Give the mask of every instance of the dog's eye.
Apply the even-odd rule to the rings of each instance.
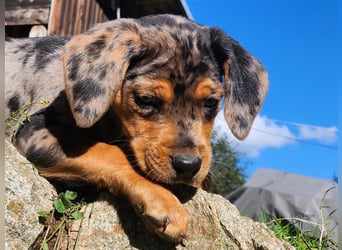
[[[135,94],[134,96],[134,100],[136,104],[140,107],[140,111],[139,112],[144,116],[149,116],[160,112],[162,104],[161,100],[154,96],[155,95],[141,94]]]
[[[204,101],[202,105],[203,105],[203,109],[205,116],[207,120],[212,120],[216,115],[218,110],[219,102],[220,104],[220,99],[215,97],[210,97],[205,100]]]
[[[211,97],[207,99],[206,99],[204,103],[204,107],[208,109],[216,109],[219,102],[219,100],[215,98]]]
[[[135,96],[135,100],[136,104],[138,104],[140,106],[152,106],[156,104],[157,103],[156,100],[157,100],[155,96],[151,95],[137,94]]]

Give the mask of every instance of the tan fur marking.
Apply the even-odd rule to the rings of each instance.
[[[172,84],[169,80],[144,79],[146,80],[144,81],[143,81],[136,88],[137,93],[142,94],[146,93],[146,94],[150,93],[155,95],[158,98],[164,102],[169,103],[173,101],[175,97]]]
[[[205,99],[214,94],[217,96],[221,96],[223,94],[223,90],[221,86],[211,80],[212,79],[205,78],[204,79],[200,79],[197,84],[196,88],[193,95],[195,100],[201,100]]]

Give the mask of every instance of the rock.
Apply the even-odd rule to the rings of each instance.
[[[277,239],[273,233],[262,224],[254,222],[249,218],[241,216],[235,206],[221,196],[190,188],[183,188],[174,191],[184,203],[185,208],[192,214],[189,226],[189,232],[188,237],[183,246],[165,242],[155,235],[147,231],[142,221],[136,214],[134,210],[124,198],[111,195],[106,192],[102,192],[95,202],[89,203],[82,208],[85,213],[84,218],[73,223],[62,245],[62,249],[72,248],[76,244],[76,249],[165,249],[185,249],[189,250],[208,249],[295,249],[288,244]],[[27,249],[29,245],[34,249],[38,248],[37,242],[33,244],[38,236],[43,233],[43,226],[39,224],[37,212],[41,210],[52,210],[51,194],[54,190],[44,179],[36,175],[27,161],[15,151],[11,145],[6,142],[6,249]]]
[[[5,248],[18,250],[23,249],[28,249],[38,236],[43,229],[43,225],[40,224],[37,212],[44,210],[51,211],[51,199],[53,188],[48,181],[41,177],[35,172],[33,167],[24,157],[20,155],[12,145],[6,141],[5,144],[5,215]]]
[[[123,198],[114,197],[109,194],[102,193],[98,201],[87,206],[85,217],[80,230],[80,222],[73,224],[73,230],[76,234],[71,238],[75,239],[78,231],[80,232],[77,244],[80,249],[144,249],[148,250],[171,249],[185,249],[189,250],[208,249],[267,249],[272,250],[279,249],[294,249],[289,245],[277,239],[272,232],[263,225],[255,222],[246,217],[242,217],[234,206],[221,196],[208,193],[202,190],[197,190],[196,194],[187,202],[184,205],[192,215],[189,227],[189,234],[184,246],[171,244],[163,241],[146,230],[142,222],[128,203]]]

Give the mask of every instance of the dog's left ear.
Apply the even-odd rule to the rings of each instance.
[[[222,74],[224,78],[225,100],[224,105],[224,117],[232,132],[238,139],[244,139],[248,134],[251,128],[253,122],[260,109],[268,89],[268,76],[260,62],[239,45],[239,43],[232,39],[221,30],[215,28],[211,28],[210,33],[211,34],[212,48],[217,61],[222,70]]]
[[[125,23],[118,21],[112,21],[95,26],[93,29],[85,33],[74,37],[66,45],[62,57],[64,72],[65,89],[70,108],[77,125],[84,128],[90,127],[100,119],[109,109],[117,92],[121,87],[131,59],[143,52],[144,48],[142,45],[138,32]]]

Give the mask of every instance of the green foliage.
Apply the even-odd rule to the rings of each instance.
[[[54,200],[53,204],[58,213],[62,214],[66,212],[69,212],[70,215],[70,213],[71,212],[66,209],[72,208],[73,203],[71,202],[77,198],[77,192],[67,191],[65,193],[61,192],[56,200]]]
[[[52,213],[44,211],[37,212],[40,218],[46,220],[50,216],[54,215],[59,218],[59,222],[53,232],[49,236],[49,230],[47,230],[46,234],[41,244],[41,249],[46,250],[50,249],[48,244],[53,238],[57,238],[54,244],[54,249],[59,249],[59,245],[62,237],[65,231],[71,223],[84,217],[84,213],[80,211],[84,204],[84,201],[77,202],[75,201],[77,197],[77,193],[72,191],[68,191],[59,193],[57,197],[53,201],[54,209]]]
[[[50,215],[50,213],[46,211],[39,211],[38,214],[39,217],[46,218]]]
[[[30,117],[28,113],[28,109],[34,105],[38,105],[37,104],[41,105],[45,105],[49,103],[49,102],[45,100],[42,100],[38,101],[34,101],[27,104],[26,104],[17,110],[18,111],[11,112],[10,116],[5,119],[5,123],[7,127],[11,128],[13,131],[12,130],[13,135],[15,133],[14,129],[16,124],[23,125],[25,121],[30,121]]]
[[[13,125],[13,123],[17,123],[21,125],[23,125],[23,122],[26,121],[30,121],[30,117],[27,111],[31,106],[38,104],[44,105],[48,104],[48,101],[44,100],[40,100],[42,101],[32,102],[31,102],[18,109],[18,110],[11,113],[10,117],[6,118],[5,122],[7,126],[12,127]]]
[[[229,144],[227,136],[224,134],[219,134],[218,132],[214,131],[211,138],[211,143],[213,152],[213,156],[211,170],[210,174],[211,180],[211,185],[209,189],[210,192],[220,194],[224,196],[227,195],[242,185],[245,181],[245,176],[244,171],[245,167],[240,166],[239,163],[238,153],[233,150]]]

